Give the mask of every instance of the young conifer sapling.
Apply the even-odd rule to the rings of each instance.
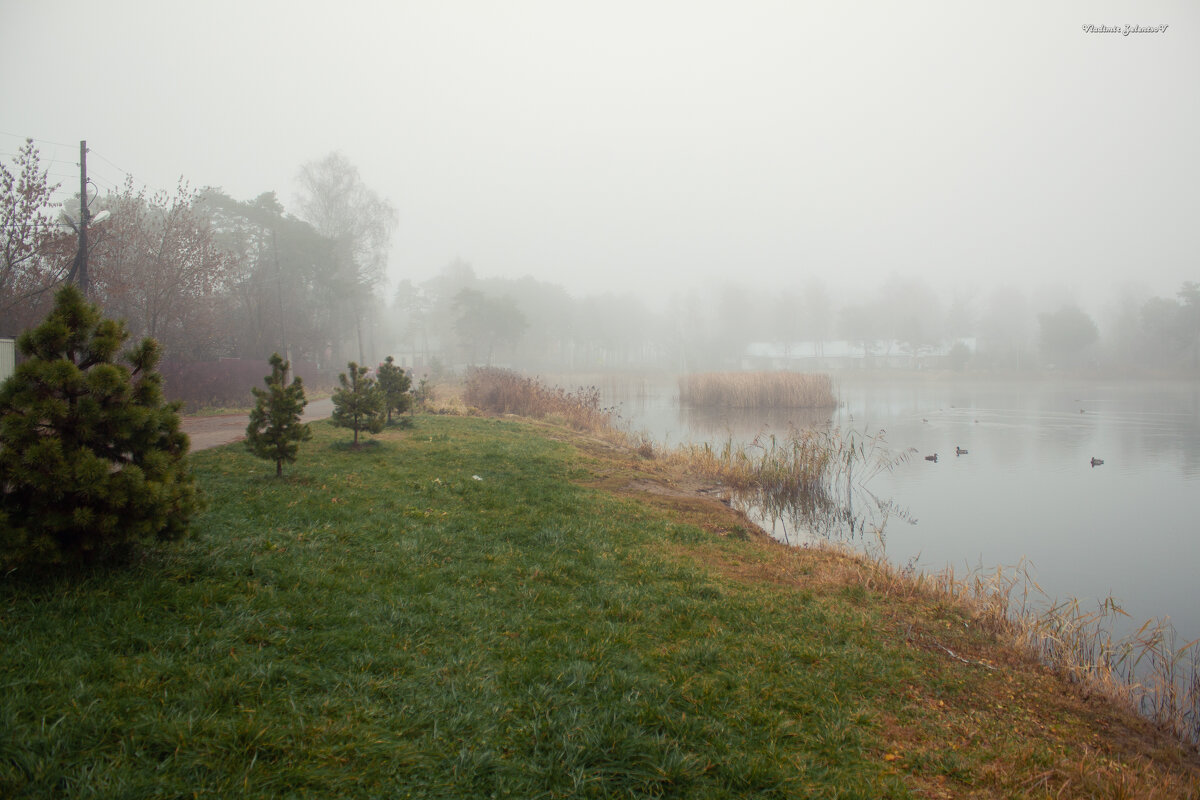
[[[389,355],[378,369],[377,378],[381,390],[384,396],[386,415],[386,422],[390,425],[393,410],[399,415],[412,408],[413,399],[410,393],[411,383],[411,378],[405,370],[394,363],[393,357]]]
[[[264,378],[267,389],[252,388],[256,403],[250,414],[249,424],[246,430],[246,446],[257,457],[276,461],[276,476],[281,476],[284,462],[295,463],[300,443],[311,438],[309,426],[301,422],[303,410],[307,403],[301,379],[297,375],[288,386],[286,382],[289,364],[276,352],[269,361],[273,372]]]
[[[339,375],[340,388],[334,391],[332,398],[334,409],[331,419],[336,426],[351,428],[354,432],[354,447],[358,446],[359,431],[375,433],[382,431],[385,425],[384,396],[376,380],[368,375],[368,368],[349,361],[348,372]]]

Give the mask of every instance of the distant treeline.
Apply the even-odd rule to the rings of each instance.
[[[837,299],[818,276],[791,286],[752,286],[734,280],[682,288],[652,309],[631,290],[577,298],[560,286],[534,279],[479,278],[470,264],[457,260],[423,283],[404,279],[388,298],[382,284],[396,212],[365,186],[354,166],[336,153],[302,166],[296,214],[287,211],[272,191],[242,202],[214,189],[150,193],[132,183],[88,201],[92,216],[107,210],[107,218],[89,228],[88,293],[110,316],[125,319],[134,336],[155,336],[172,362],[225,363],[229,381],[242,381],[229,358],[262,363],[275,351],[323,370],[342,370],[348,360],[377,365],[387,353],[419,374],[461,371],[472,364],[540,371],[650,370],[680,373],[749,369],[751,345],[767,343],[790,355],[783,367],[800,370],[874,366],[1001,371],[1069,370],[1169,374],[1200,372],[1200,283],[1186,282],[1169,298],[1124,292],[1099,314],[1086,312],[1068,297],[1047,301],[1006,285],[972,293],[933,286],[918,278],[894,275],[878,287]],[[0,334],[12,336],[43,318],[55,287],[77,275],[78,199],[59,208],[35,144],[27,142],[0,175]],[[821,363],[832,342],[873,356],[842,364]]]

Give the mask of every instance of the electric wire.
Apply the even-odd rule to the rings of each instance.
[[[22,136],[5,131],[0,131],[0,135],[8,136],[19,139],[23,141],[30,140],[37,143],[42,143],[65,147],[76,147],[79,145],[65,143],[36,137]]]
[[[110,192],[119,193],[127,179],[136,180],[135,175],[89,145],[86,150],[88,155],[105,163],[120,174],[120,179],[114,180],[111,175],[100,179],[96,182]],[[37,137],[19,135],[0,129],[0,136],[7,136],[24,141],[31,141],[36,144],[51,145],[55,147],[77,148],[78,145]],[[46,158],[39,152],[39,162],[44,165],[67,165],[78,169],[79,163],[77,159]],[[48,176],[61,181],[77,180],[78,173],[70,174],[46,169]],[[172,191],[143,182],[138,182],[145,188],[154,192],[161,192],[170,195]],[[0,152],[0,157],[9,158],[18,158],[19,152]],[[93,161],[89,166],[89,179],[95,178],[96,172]],[[65,191],[61,186],[58,191]]]

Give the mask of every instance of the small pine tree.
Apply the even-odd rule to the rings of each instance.
[[[377,433],[383,430],[385,423],[384,407],[385,399],[376,380],[368,375],[368,368],[349,361],[349,378],[345,372],[339,375],[340,389],[335,390],[332,397],[334,409],[331,419],[335,425],[354,429],[354,446],[358,446],[359,431]]]
[[[276,461],[277,477],[281,476],[284,462],[292,463],[296,460],[300,442],[310,439],[312,435],[308,425],[300,421],[303,410],[307,403],[301,379],[297,376],[290,385],[285,385],[289,364],[276,352],[269,360],[273,372],[264,379],[267,389],[253,388],[252,392],[257,402],[250,414],[249,424],[246,430],[246,446],[257,457]]]
[[[389,355],[378,369],[377,377],[380,388],[384,396],[384,401],[387,418],[386,422],[390,425],[393,409],[398,415],[411,409],[413,400],[409,391],[411,387],[411,377],[400,367],[395,365],[393,357]]]
[[[0,388],[0,568],[40,567],[88,560],[152,538],[173,539],[183,535],[197,506],[195,480],[187,466],[188,437],[180,430],[179,403],[165,403],[157,364],[160,352],[154,339],[144,339],[124,356],[130,366],[115,362],[116,355],[129,336],[124,324],[103,317],[98,307],[88,302],[76,286],[68,285],[56,294],[52,311],[40,325],[20,335],[17,346],[26,359]]]

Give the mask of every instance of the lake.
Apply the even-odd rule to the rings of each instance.
[[[1111,596],[1137,623],[1169,615],[1183,643],[1200,636],[1200,607],[1195,575],[1200,557],[1200,381],[1095,381],[890,378],[841,373],[833,377],[842,403],[835,411],[761,414],[702,413],[680,408],[674,381],[610,381],[597,384],[633,430],[644,431],[659,443],[750,441],[763,430],[785,432],[789,424],[827,426],[873,434],[882,431],[893,456],[914,450],[908,459],[871,478],[854,502],[865,515],[867,532],[878,526],[889,560],[927,571],[1015,565],[1025,558],[1042,589],[1053,599],[1078,598],[1084,608]],[[763,524],[793,544],[813,535],[785,519]],[[825,531],[867,548],[878,541],[872,533]],[[937,453],[936,464],[923,458]],[[1093,468],[1092,457],[1105,461]]]

